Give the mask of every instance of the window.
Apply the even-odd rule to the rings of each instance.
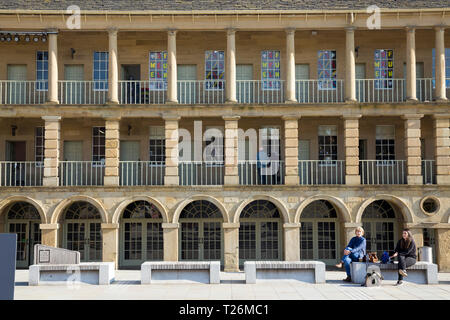
[[[391,125],[381,125],[376,127],[376,160],[384,160],[376,163],[378,164],[389,164],[389,160],[395,160],[395,127]]]
[[[445,48],[445,64],[446,68],[445,72],[446,84],[446,88],[450,88],[450,48]],[[433,84],[433,88],[435,88],[435,48],[433,48],[432,51],[432,70]]]
[[[205,86],[205,90],[223,90],[224,88],[225,68],[224,51],[219,51],[213,50],[215,51],[205,51],[205,79],[210,81],[206,81]]]
[[[36,62],[36,78],[37,82],[36,85],[36,89],[39,91],[47,91],[48,89],[48,52],[46,51],[37,51]]]
[[[336,79],[336,50],[318,50],[318,67],[317,65],[318,72],[318,88],[321,90],[332,90],[336,89],[337,84]]]
[[[374,63],[374,69],[375,79],[380,79],[375,81],[375,89],[393,89],[393,72],[394,68],[393,64],[394,60],[394,51],[392,50],[380,49],[375,50]]]
[[[280,132],[279,128],[275,127],[265,127],[260,130],[261,140],[260,145],[267,154],[270,159],[259,159],[262,160],[276,160],[274,161],[280,160]]]
[[[328,161],[337,160],[337,127],[334,125],[323,125],[318,127],[318,133],[319,155],[319,160],[324,160]]]
[[[94,66],[93,70],[94,90],[97,91],[108,91],[108,72],[109,56],[109,52],[94,52]]]
[[[35,161],[40,163],[35,165],[39,166],[43,166],[44,158],[45,132],[45,128],[43,127],[36,127],[35,130]]]
[[[153,164],[165,164],[165,126],[150,126],[149,152],[149,161]]]
[[[223,164],[224,158],[224,138],[223,140],[224,134],[223,135],[224,127],[206,127],[205,136],[205,154],[204,158],[206,162],[207,161],[219,162],[219,164]]]
[[[280,51],[272,50],[266,50],[261,52],[261,78],[263,82],[262,87],[263,90],[279,90],[281,86],[280,79]]]
[[[163,90],[167,90],[167,83],[168,55],[167,51],[162,51],[158,52],[150,52],[149,69],[149,76],[150,80],[149,89],[152,90],[156,90],[160,91]]]
[[[93,127],[92,136],[93,141],[92,142],[93,147],[92,160],[94,162],[93,166],[104,166],[105,160],[105,127]]]

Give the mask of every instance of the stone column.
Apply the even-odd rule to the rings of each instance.
[[[101,223],[102,235],[102,240],[103,244],[102,251],[102,262],[114,262],[117,270],[118,264],[118,248],[119,242],[118,237],[119,223]]]
[[[300,261],[300,229],[301,223],[283,223],[284,237],[284,261]]]
[[[345,158],[345,181],[346,185],[360,185],[359,164],[359,120],[361,117],[361,115],[349,115],[343,117],[344,127],[344,136]]]
[[[178,261],[179,257],[178,256],[178,241],[179,223],[162,223],[163,233],[164,256],[164,261]]]
[[[295,82],[295,28],[286,29],[286,99],[285,103],[296,103],[297,101],[296,97]]]
[[[168,30],[168,43],[167,47],[168,53],[168,68],[167,72],[168,76],[167,94],[167,98],[166,103],[178,103],[177,94],[177,69],[176,46],[176,36],[177,30]]]
[[[166,142],[165,149],[166,147],[165,156],[165,168],[164,185],[179,185],[178,160],[178,152],[179,154],[178,145],[179,134],[178,129],[179,121],[180,117],[172,115],[166,115],[162,117],[165,121],[165,136]]]
[[[450,254],[449,256],[450,249],[450,228],[435,228],[436,244],[436,260],[440,272],[450,272]]]
[[[445,43],[444,36],[445,28],[442,26],[436,26],[435,29],[435,90],[436,101],[447,101],[446,92],[446,74],[445,69],[446,71],[445,54]]]
[[[111,28],[108,30],[109,38],[109,61],[108,84],[108,104],[119,104],[118,95],[118,58],[117,35],[118,31],[117,28]]]
[[[54,29],[50,29],[52,30],[48,30],[48,93],[47,102],[53,104],[59,104],[58,97],[58,46],[57,44],[58,30]]]
[[[344,247],[342,248],[341,252],[338,253],[338,258],[342,258],[341,257],[343,254],[343,250],[345,247],[355,235],[355,229],[358,227],[362,227],[363,224],[361,223],[344,223],[345,241]],[[365,237],[365,233],[363,236]]]
[[[226,103],[237,103],[236,92],[236,56],[235,35],[236,31],[233,27],[227,30],[227,43],[226,66],[225,74],[226,82],[225,80],[226,90]]]
[[[416,65],[415,42],[415,27],[407,27],[406,30],[407,37],[406,60],[406,100],[412,102],[417,101],[416,92]]]
[[[57,236],[58,234],[59,224],[40,224],[41,236],[41,244],[54,247],[58,247],[58,241]]]
[[[408,114],[401,117],[406,121],[404,122],[405,134],[404,141],[406,161],[407,171],[406,169],[407,176],[407,180],[408,184],[415,185],[419,185],[423,184],[423,181],[421,165],[421,144],[420,140],[421,134],[421,120],[420,120],[423,116],[423,114]]]
[[[239,229],[240,223],[223,223],[224,237],[224,272],[239,272]]]
[[[449,128],[450,122],[450,114],[434,114],[434,126],[435,148],[436,177],[437,185],[450,185],[450,137],[449,139],[450,132]]]
[[[105,163],[104,186],[119,186],[119,171],[120,139],[120,118],[107,118],[105,122]]]
[[[225,120],[225,168],[224,185],[239,185],[238,162],[238,121],[240,118],[240,116],[225,116],[221,117]]]
[[[282,119],[284,120],[285,158],[285,185],[299,185],[298,160],[298,121],[301,116],[283,116]]]
[[[58,172],[59,158],[60,130],[60,124],[61,116],[43,116],[42,118],[45,122],[45,140],[44,147],[45,145],[44,158],[44,169],[43,186],[59,186],[59,176]]]
[[[348,27],[344,30],[346,30],[346,62],[345,85],[345,102],[350,103],[356,102],[356,86],[355,63],[355,52],[354,33],[355,27]]]

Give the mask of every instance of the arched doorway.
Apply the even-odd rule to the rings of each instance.
[[[240,215],[239,242],[239,264],[242,266],[246,260],[282,260],[282,236],[281,231],[282,221],[279,210],[272,202],[265,200],[255,200],[247,205],[242,211]]]
[[[378,257],[380,257],[384,251],[388,251],[392,255],[398,238],[398,219],[394,207],[388,202],[384,200],[376,200],[366,207],[362,215],[363,228],[365,232],[364,236],[367,242],[366,249],[367,252],[377,252]]]
[[[219,260],[223,261],[223,231],[222,227],[223,217],[219,209],[211,202],[203,200],[198,200],[190,203],[181,211],[179,220],[181,228],[179,232],[180,246],[180,260]]]
[[[102,248],[101,215],[97,208],[88,202],[82,201],[77,201],[68,206],[62,214],[63,236],[63,247],[70,250],[79,251],[81,261],[102,261]]]
[[[339,238],[337,224],[338,226],[338,219],[337,212],[333,205],[328,201],[324,200],[316,200],[305,207],[300,217],[301,228],[300,229],[300,260],[319,260],[327,264],[335,264],[338,259],[338,248]]]
[[[41,231],[39,226],[41,222],[41,218],[38,211],[32,204],[25,202],[16,202],[9,207],[5,212],[6,224],[6,232],[17,234],[17,244],[16,267],[19,268],[27,268],[29,265],[34,263],[34,244],[41,244]]]
[[[154,261],[163,260],[163,233],[162,224],[163,220],[160,212],[154,204],[143,200],[130,203],[124,210],[120,223],[120,252],[119,265],[125,267],[139,267],[144,261]]]

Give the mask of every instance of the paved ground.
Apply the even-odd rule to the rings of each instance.
[[[439,285],[421,285],[405,282],[403,286],[398,287],[394,286],[396,281],[383,281],[382,287],[366,288],[358,285],[345,283],[341,281],[345,276],[345,272],[339,271],[326,271],[326,284],[312,284],[293,281],[277,281],[248,285],[244,283],[245,276],[243,272],[237,273],[229,273],[221,272],[221,284],[166,284],[140,285],[140,271],[134,270],[116,270],[116,280],[111,286],[103,286],[83,284],[72,286],[59,286],[53,285],[32,287],[28,285],[28,270],[17,270],[16,275],[15,300],[76,300],[80,299],[87,300],[124,300],[128,299],[139,300],[259,300],[396,300],[450,300],[450,273],[439,273]]]

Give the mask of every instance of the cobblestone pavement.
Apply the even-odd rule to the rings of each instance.
[[[245,276],[243,272],[237,273],[229,273],[221,272],[221,284],[162,284],[140,285],[140,270],[116,270],[116,281],[110,286],[79,284],[73,286],[57,285],[51,285],[32,287],[28,285],[28,270],[17,270],[16,275],[15,300],[79,300],[124,300],[128,299],[137,300],[257,300],[395,300],[450,300],[450,273],[439,273],[439,285],[420,285],[404,281],[404,285],[399,287],[394,286],[396,281],[383,281],[381,287],[366,288],[359,285],[346,283],[341,280],[345,277],[345,272],[335,271],[326,271],[326,284],[312,284],[294,281],[273,281],[248,285],[244,283]]]

